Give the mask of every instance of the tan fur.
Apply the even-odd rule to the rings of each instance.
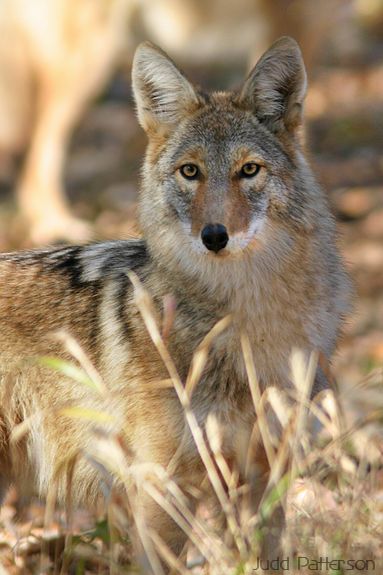
[[[149,43],[138,48],[133,67],[133,83],[139,118],[151,141],[144,164],[140,211],[144,239],[4,255],[0,259],[0,344],[1,396],[0,445],[4,459],[0,479],[3,489],[10,480],[26,486],[36,477],[35,485],[43,496],[51,484],[57,484],[59,496],[65,502],[68,486],[67,471],[74,459],[73,497],[88,504],[96,502],[102,495],[100,474],[84,455],[95,455],[94,423],[63,414],[63,408],[73,406],[97,409],[114,415],[104,430],[122,433],[130,463],[169,464],[173,477],[185,492],[202,484],[204,469],[185,421],[183,409],[173,388],[161,385],[169,376],[134,303],[132,286],[126,274],[133,269],[153,298],[156,316],[160,324],[166,297],[171,293],[177,305],[172,329],[167,331],[167,345],[182,381],[186,380],[193,354],[212,326],[228,314],[233,318],[229,327],[214,342],[201,378],[192,395],[192,408],[203,429],[209,414],[214,414],[222,429],[224,454],[231,462],[237,458],[239,444],[248,443],[255,419],[240,342],[244,331],[250,339],[260,385],[291,386],[289,361],[292,349],[299,346],[307,356],[316,349],[330,360],[349,300],[349,282],[335,244],[334,223],[324,197],[304,157],[296,122],[301,119],[305,85],[304,65],[297,44],[286,37],[274,45],[255,68],[239,93],[199,94],[167,56]],[[64,329],[74,336],[95,365],[109,393],[101,396],[36,362],[39,356],[54,355],[70,359],[52,333]],[[173,522],[147,495],[139,493],[138,505],[152,529],[156,530],[176,554],[181,552],[185,537]],[[203,245],[201,231],[210,223],[227,223],[229,243],[216,254]],[[259,470],[254,479],[255,502],[260,499],[268,471],[263,451],[255,452]],[[178,170],[184,161],[199,163],[200,173],[197,180],[185,180]],[[252,178],[239,177],[241,162],[250,160],[260,163],[260,171]],[[8,442],[17,423],[30,420],[29,432],[18,442]],[[323,369],[317,368],[314,392],[328,385]],[[122,489],[116,477],[115,489]]]

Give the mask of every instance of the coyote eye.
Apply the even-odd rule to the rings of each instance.
[[[198,178],[200,171],[199,173],[199,168],[194,164],[186,164],[181,166],[179,170],[182,176],[186,178],[186,179],[193,180]]]
[[[255,163],[256,162],[246,162],[242,167],[239,173],[239,176],[245,178],[249,178],[253,177],[258,174],[258,173],[260,169],[260,165]]]

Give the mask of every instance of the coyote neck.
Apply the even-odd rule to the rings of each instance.
[[[171,292],[175,297],[177,308],[173,339],[178,342],[173,351],[179,355],[177,363],[183,365],[183,355],[191,355],[206,334],[221,318],[231,315],[231,326],[214,342],[211,354],[219,378],[234,379],[240,382],[246,381],[245,369],[242,360],[241,335],[246,333],[250,339],[258,373],[262,380],[274,382],[288,379],[289,359],[293,346],[309,350],[312,346],[309,335],[304,327],[310,314],[310,302],[314,291],[304,279],[305,257],[300,253],[300,267],[291,259],[282,259],[279,267],[267,265],[267,261],[257,257],[247,258],[240,262],[227,262],[224,269],[220,262],[220,273],[211,265],[203,265],[198,275],[196,267],[178,270],[157,268],[150,282],[151,286],[162,286],[162,296]],[[216,386],[215,378],[210,373],[210,381]],[[228,385],[234,393],[236,386]]]

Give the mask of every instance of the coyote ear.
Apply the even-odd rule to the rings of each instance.
[[[275,132],[285,129],[292,132],[301,124],[303,107],[307,84],[306,73],[300,49],[296,41],[289,37],[282,37],[274,43],[268,51],[263,55],[249,75],[243,86],[239,100],[242,105],[253,110],[260,122],[266,124],[268,128]]]
[[[164,125],[168,127],[176,124],[186,112],[197,108],[199,104],[199,99],[193,87],[168,56],[159,48],[148,42],[143,42],[137,49],[133,60],[132,73],[133,90],[136,103],[139,122],[146,132]]]

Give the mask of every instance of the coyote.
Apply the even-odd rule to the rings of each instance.
[[[0,479],[3,493],[10,482],[26,485],[33,481],[42,495],[56,481],[59,495],[64,501],[67,487],[66,463],[79,452],[90,452],[94,438],[91,423],[66,416],[61,409],[70,406],[100,406],[88,388],[67,380],[31,359],[49,355],[67,357],[52,333],[63,329],[75,337],[96,367],[110,393],[115,412],[121,418],[123,434],[133,462],[154,463],[166,468],[178,455],[171,474],[183,490],[200,485],[204,470],[192,438],[187,433],[183,409],[173,389],[160,384],[169,376],[135,305],[130,273],[134,273],[152,297],[158,316],[162,314],[164,297],[171,293],[177,309],[166,343],[181,378],[185,381],[194,351],[217,322],[230,314],[231,323],[213,342],[204,371],[192,394],[192,408],[202,428],[212,412],[222,426],[225,457],[233,459],[236,442],[250,434],[255,420],[240,343],[241,333],[248,334],[260,385],[290,386],[289,357],[294,346],[308,354],[316,349],[330,361],[349,303],[349,279],[336,246],[335,223],[324,195],[308,165],[301,142],[302,112],[306,88],[306,74],[299,47],[293,39],[286,37],[276,42],[260,59],[238,92],[206,94],[193,86],[165,53],[150,43],[141,43],[135,54],[132,73],[138,119],[148,137],[140,202],[141,239],[5,254],[0,259],[2,287],[0,297],[1,330]],[[183,533],[149,496],[141,495],[140,506],[152,530],[156,530],[176,554],[184,545]],[[84,458],[78,460],[71,475],[73,497],[90,505],[100,498],[102,481],[97,470]],[[18,442],[9,440],[16,425],[32,417],[31,431]],[[313,394],[328,386],[324,372],[318,367]]]

